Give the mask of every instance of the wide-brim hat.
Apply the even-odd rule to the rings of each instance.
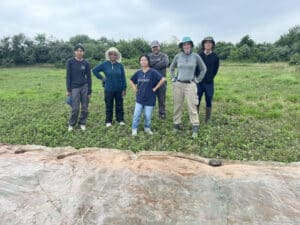
[[[118,49],[114,47],[112,47],[108,49],[105,53],[106,60],[110,60],[109,55],[110,52],[114,52],[117,53],[117,57],[116,61],[119,62],[121,62],[122,58],[122,56]]]
[[[191,46],[194,47],[194,44],[191,38],[187,36],[186,36],[185,37],[184,36],[178,46],[180,47],[178,48],[182,48],[182,45],[185,43],[191,43]]]
[[[203,47],[204,47],[204,43],[207,41],[211,42],[213,45],[214,46],[215,46],[215,42],[213,38],[214,37],[209,36],[207,37],[206,37],[202,40],[201,45]]]

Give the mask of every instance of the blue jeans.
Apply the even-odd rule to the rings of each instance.
[[[143,111],[144,109],[144,128],[150,128],[151,124],[151,119],[154,107],[155,106],[149,106],[143,105],[139,103],[136,102],[135,106],[134,115],[133,113],[132,129],[137,129],[139,125],[141,117]]]
[[[198,90],[198,94],[199,104],[199,106],[203,95],[204,94],[205,94],[206,106],[207,107],[209,108],[212,107],[212,103],[214,91],[214,83],[199,83],[197,86]]]

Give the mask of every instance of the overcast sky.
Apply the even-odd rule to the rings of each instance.
[[[243,35],[248,34],[257,42],[274,42],[290,28],[296,25],[300,25],[300,0],[285,0],[281,1],[271,0],[205,0],[119,0],[50,0],[1,0],[0,15],[0,37],[10,36],[21,32],[31,37],[39,33],[43,33],[65,40],[77,34],[86,34],[93,38],[104,36],[117,40],[122,39],[131,39],[137,37],[141,37],[148,41],[155,39],[162,41],[171,41],[173,36],[180,38],[187,35],[192,37],[195,42],[199,42],[204,36],[212,36],[218,41],[228,41],[237,43]]]

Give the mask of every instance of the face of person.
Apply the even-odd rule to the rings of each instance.
[[[160,51],[160,46],[154,46],[156,47],[152,47],[152,51],[154,54],[158,54]]]
[[[210,41],[206,41],[204,44],[204,49],[207,50],[212,50],[213,46],[213,43]]]
[[[184,53],[186,54],[190,54],[191,53],[191,49],[192,47],[191,43],[187,42],[188,43],[185,43],[182,45]]]
[[[144,56],[140,59],[140,63],[141,67],[148,67],[149,65],[149,63],[146,57]]]
[[[118,54],[117,53],[112,51],[113,52],[109,52],[109,57],[110,61],[115,62],[117,60]]]
[[[75,57],[79,59],[82,59],[84,54],[84,51],[80,48],[79,48],[75,50]]]

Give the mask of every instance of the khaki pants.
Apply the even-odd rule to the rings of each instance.
[[[194,82],[188,83],[173,82],[173,93],[174,113],[173,120],[174,124],[180,124],[181,122],[182,112],[185,96],[186,98],[190,121],[193,126],[195,126],[199,125],[199,119],[197,109],[198,102],[197,91],[197,87],[195,83]]]

